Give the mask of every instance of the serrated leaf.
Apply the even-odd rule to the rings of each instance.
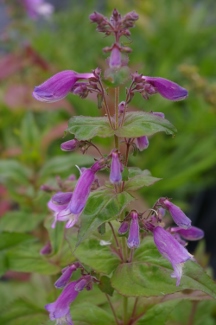
[[[4,231],[21,233],[30,231],[34,230],[45,217],[45,215],[41,214],[37,214],[24,211],[8,211],[0,220],[0,231]]]
[[[7,251],[6,256],[8,260],[8,269],[15,271],[22,272],[34,272],[47,275],[56,274],[60,271],[60,267],[56,265],[50,263],[42,257],[39,253],[41,247],[37,244],[27,245],[23,244],[18,246],[11,250]]]
[[[167,120],[156,116],[150,113],[142,112],[130,112],[126,114],[124,123],[122,127],[115,131],[115,134],[120,137],[133,138],[144,136],[149,136],[162,131],[166,133],[167,134],[172,134],[176,132],[176,130],[174,126]]]
[[[108,246],[101,246],[98,239],[90,239],[82,243],[79,247],[75,249],[74,254],[80,262],[90,267],[95,271],[98,273],[109,274],[115,269],[119,263],[119,259],[114,255],[111,252]]]
[[[67,131],[75,135],[75,137],[79,140],[87,140],[91,139],[96,136],[103,137],[108,137],[113,136],[114,132],[111,128],[107,117],[100,117],[78,116],[73,116],[69,121],[69,125]]]
[[[171,264],[162,257],[161,257],[154,244],[152,238],[146,238],[141,246],[137,251],[135,258],[134,263],[122,264],[116,270],[111,281],[112,285],[120,294],[128,296],[162,296],[187,289],[198,290],[206,293],[216,299],[216,286],[212,280],[198,264],[191,261],[187,261],[184,266],[180,287],[175,287],[175,279],[171,278],[172,268]]]
[[[46,177],[52,175],[57,175],[60,173],[66,172],[76,165],[81,166],[88,165],[92,163],[92,157],[91,157],[87,155],[83,155],[75,153],[63,156],[58,156],[50,159],[45,163],[40,171],[40,178]]]
[[[88,200],[84,211],[81,217],[81,227],[78,236],[77,246],[78,245],[101,225],[105,222],[115,219],[125,208],[133,199],[133,198],[129,193],[125,192],[119,193],[115,193],[110,189],[100,189],[100,190],[92,192]]]
[[[125,190],[134,191],[139,189],[145,186],[149,186],[162,179],[154,177],[153,177],[148,170],[145,170],[143,171],[138,168],[129,170],[129,178],[127,182],[125,184]],[[135,176],[132,176],[133,175]]]

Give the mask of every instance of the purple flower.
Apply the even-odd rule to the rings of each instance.
[[[119,158],[119,154],[118,151],[113,151],[111,154],[112,159],[111,161],[110,172],[110,176],[109,178],[111,183],[114,184],[118,184],[122,179],[122,165]]]
[[[61,146],[61,150],[64,151],[72,151],[76,149],[79,143],[80,142],[76,139],[73,139],[62,143]]]
[[[153,77],[143,76],[142,78],[145,83],[145,90],[147,94],[153,94],[157,92],[163,97],[169,100],[176,101],[182,100],[186,98],[188,95],[188,93],[186,89],[171,81],[160,77]]]
[[[55,228],[57,220],[58,221],[63,221],[68,220],[69,216],[68,218],[69,213],[67,208],[70,201],[72,197],[73,192],[60,192],[56,194],[55,194],[48,203],[48,208],[52,211],[54,212],[54,220],[51,227],[54,228]],[[64,215],[64,219],[63,217]]]
[[[166,198],[160,198],[158,201],[159,204],[164,208],[168,210],[172,217],[175,223],[180,227],[186,229],[191,227],[191,221],[178,206],[175,205]]]
[[[44,16],[45,18],[49,18],[52,14],[54,10],[54,8],[51,4],[46,2],[43,0],[21,0],[21,2],[23,5],[28,15],[31,19],[36,19],[40,16]]]
[[[185,239],[190,241],[194,241],[202,239],[204,236],[204,231],[202,229],[192,226],[188,229],[183,229],[179,227],[175,227],[171,228],[171,232],[173,233],[177,233],[178,234]]]
[[[127,242],[128,247],[131,248],[137,248],[140,244],[139,227],[139,220],[138,213],[134,210],[130,212],[131,221],[130,225],[129,234]]]
[[[37,100],[45,102],[50,102],[50,103],[61,100],[62,99],[67,96],[67,95],[72,89],[77,81],[81,79],[87,79],[87,80],[95,76],[94,75],[93,73],[78,73],[74,71],[70,70],[66,70],[56,74],[34,89],[33,95]]]
[[[104,167],[104,162],[97,161],[92,167],[84,170],[79,178],[75,188],[73,194],[72,198],[68,206],[70,213],[77,215],[82,213],[83,210],[85,206],[91,190],[91,187],[95,179],[95,174],[96,172]]]
[[[118,230],[118,233],[121,235],[125,234],[125,232],[126,234],[129,228],[129,222],[125,220],[121,223],[121,224]]]
[[[61,288],[65,287],[74,271],[76,271],[77,267],[75,264],[71,264],[73,265],[70,265],[66,267],[62,270],[62,274],[59,279],[54,283],[56,284],[54,284],[56,288]]]
[[[176,286],[179,286],[182,275],[182,273],[183,263],[187,261],[188,260],[192,260],[193,256],[190,254],[188,252],[172,235],[161,227],[157,226],[158,227],[155,227],[153,231],[154,241],[160,253],[171,263],[174,270],[173,274],[170,276],[177,279],[176,284]]]
[[[119,48],[116,44],[114,44],[112,50],[111,49],[111,54],[109,58],[109,67],[112,69],[117,69],[121,67],[121,52]]]
[[[139,151],[143,151],[143,150],[148,148],[149,144],[149,141],[147,136],[142,136],[140,137],[139,137],[135,139],[135,143]]]
[[[67,285],[62,292],[55,302],[46,305],[45,308],[49,313],[50,320],[56,320],[59,325],[67,323],[65,324],[69,325],[73,325],[73,324],[70,313],[70,305],[76,298],[79,292],[85,288],[89,288],[91,280],[91,277],[88,275],[84,276],[82,276],[79,280],[75,281],[72,282]]]

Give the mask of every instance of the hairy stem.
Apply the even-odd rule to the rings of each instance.
[[[111,309],[114,317],[115,319],[116,324],[119,325],[119,322],[117,316],[115,312],[115,310],[113,306],[109,296],[107,295],[109,294],[105,294]]]
[[[115,231],[111,223],[112,222],[108,222],[109,225],[111,229],[116,245],[116,247],[118,251],[120,259],[123,261],[123,256],[121,248],[119,244],[118,238],[117,237],[115,233]]]

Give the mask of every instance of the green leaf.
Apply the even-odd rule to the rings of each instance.
[[[151,308],[147,310],[147,311],[142,319],[137,322],[137,325],[157,325],[166,324],[166,322],[170,315],[173,309],[174,309],[178,306],[181,301],[177,300],[172,300],[170,301],[169,301],[161,303],[155,305]]]
[[[132,196],[126,192],[118,193],[117,194],[110,189],[100,189],[100,190],[92,192],[88,200],[84,211],[81,217],[82,221],[77,244],[78,245],[102,224],[105,222],[116,219],[130,202],[134,199]]]
[[[126,113],[126,115],[124,123],[122,127],[115,131],[115,134],[120,137],[133,138],[144,136],[144,135],[149,136],[162,131],[166,132],[166,134],[172,134],[177,131],[176,130],[174,126],[167,120],[154,115],[150,113],[142,112],[137,112],[132,112]]]
[[[37,214],[24,211],[8,211],[0,220],[0,231],[16,232],[21,233],[31,231],[35,229],[45,217],[45,215],[41,214]]]
[[[4,232],[0,233],[0,239],[1,237],[0,244],[0,250],[8,249],[21,243],[26,241],[34,239],[34,237],[28,234],[15,233],[7,232]]]
[[[106,276],[102,276],[100,279],[100,281],[99,285],[98,285],[102,292],[103,292],[111,296],[113,295],[113,293],[114,289],[112,288],[110,278]]]
[[[114,325],[115,323],[112,313],[106,311],[101,308],[90,303],[85,302],[75,306],[72,305],[71,311],[73,320],[85,324],[93,325],[91,324],[98,325],[102,325],[100,324],[107,325]]]
[[[8,269],[15,271],[22,272],[34,272],[47,275],[58,274],[56,273],[60,272],[60,267],[51,263],[50,263],[42,256],[39,253],[41,247],[37,244],[31,245],[24,244],[19,246],[18,246],[8,251],[7,252],[6,256],[8,260]]]
[[[67,131],[75,135],[75,137],[79,140],[87,140],[91,139],[96,136],[103,137],[108,137],[113,136],[114,132],[110,127],[109,122],[107,117],[98,117],[78,116],[73,116],[69,121],[69,125]]]
[[[138,168],[129,168],[129,178],[127,182],[126,180],[125,186],[125,190],[134,191],[139,189],[143,187],[144,186],[149,186],[160,180],[160,178],[153,177],[148,170],[145,170],[143,171]],[[135,175],[133,176],[131,178],[131,175]]]
[[[75,249],[74,254],[80,262],[90,267],[95,271],[98,273],[109,274],[115,269],[119,263],[119,259],[115,255],[111,253],[109,246],[101,246],[99,240],[95,239],[90,239],[81,244],[78,248]]]
[[[40,178],[46,177],[52,175],[57,175],[60,173],[66,172],[76,165],[82,166],[84,165],[88,165],[92,163],[92,157],[91,157],[87,155],[83,155],[74,153],[67,155],[63,156],[59,156],[52,158],[45,163],[40,171]]]
[[[9,180],[19,184],[29,184],[29,177],[31,176],[32,172],[32,171],[17,161],[9,159],[5,159],[0,161],[0,181],[3,181],[9,179]]]
[[[122,264],[116,270],[111,281],[113,287],[121,294],[127,296],[162,296],[187,289],[198,290],[206,293],[216,299],[216,286],[212,280],[198,264],[191,261],[187,261],[184,266],[183,273],[180,286],[176,288],[175,284],[176,280],[171,278],[172,270],[171,264],[162,257],[161,257],[154,244],[152,238],[145,238],[141,246],[136,252],[135,256],[134,263]]]

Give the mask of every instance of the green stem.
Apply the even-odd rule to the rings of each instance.
[[[105,294],[105,295],[107,299],[113,314],[113,315],[115,319],[116,324],[119,325],[119,322],[117,317],[113,306],[109,296],[107,295],[109,294]]]
[[[124,237],[121,238],[122,242],[122,247],[123,255],[123,259],[126,263],[127,259],[127,251],[126,238]]]
[[[126,325],[127,323],[127,315],[128,301],[128,297],[123,297],[123,324]]]
[[[116,244],[116,247],[118,251],[120,259],[123,261],[123,256],[120,245],[119,244],[118,238],[116,236],[115,231],[111,223],[112,222],[108,222],[109,225],[113,234],[114,239]]]
[[[119,96],[119,87],[118,87],[116,88],[115,89],[115,129],[117,130],[119,126],[118,123],[118,115],[119,111],[118,113]]]

